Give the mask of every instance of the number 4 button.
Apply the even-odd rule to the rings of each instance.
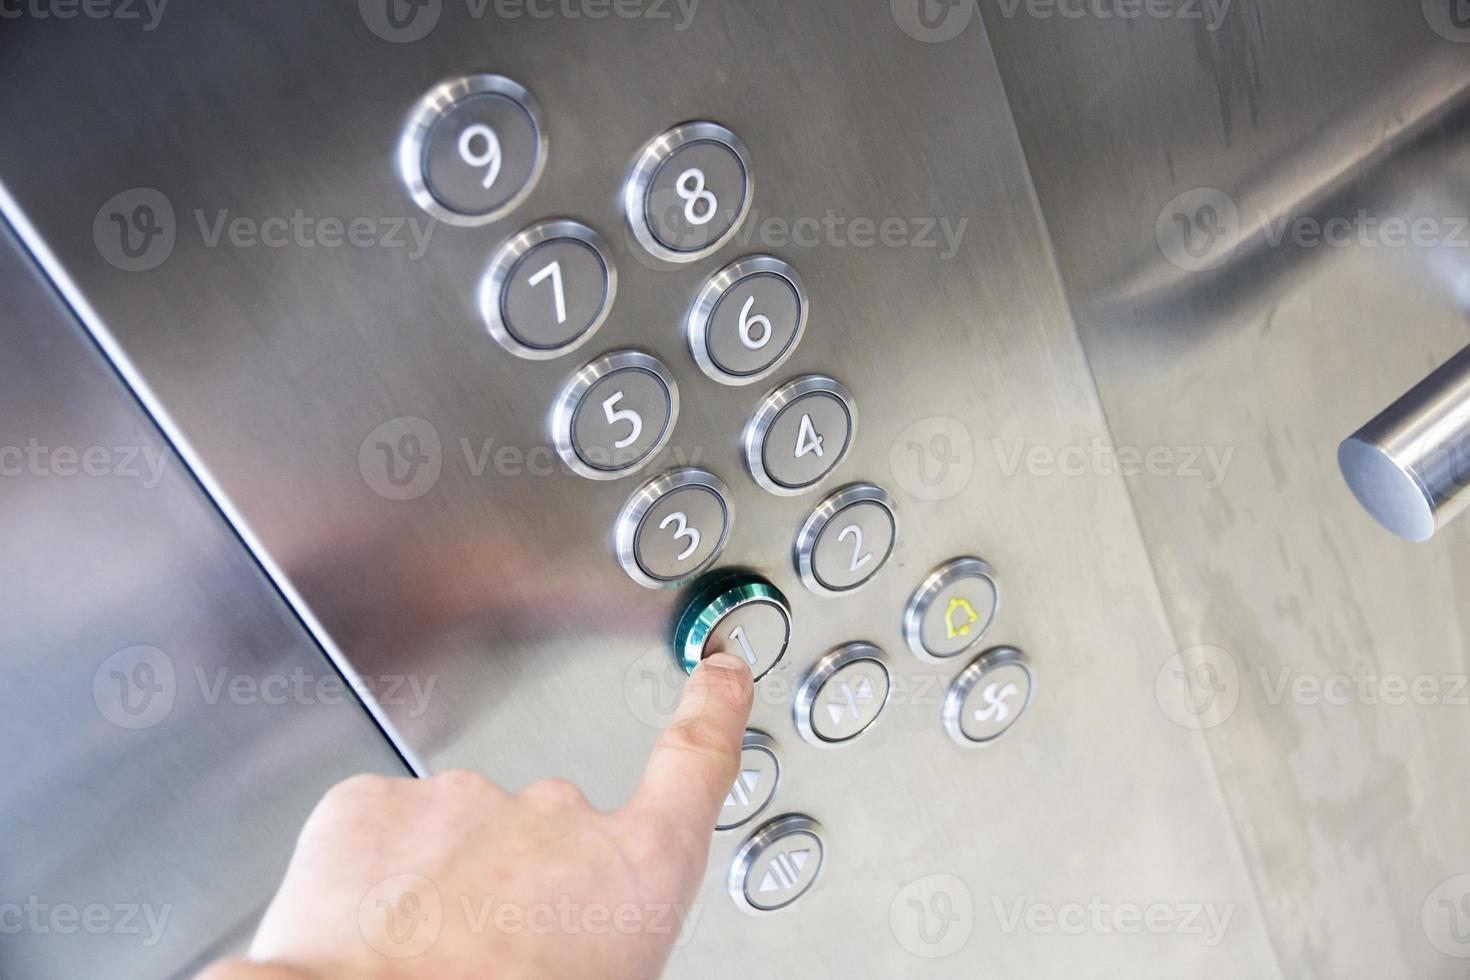
[[[796,495],[815,485],[841,462],[852,444],[857,422],[857,408],[844,385],[825,376],[809,375],[787,383],[766,396],[747,425],[743,437],[744,459],[753,478],[761,487],[777,495]]]

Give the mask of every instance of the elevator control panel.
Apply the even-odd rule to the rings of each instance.
[[[743,387],[776,376],[807,334],[811,299],[796,267],[770,254],[738,258],[690,288],[693,297],[680,331],[693,370],[677,370],[655,352],[639,349],[606,350],[580,364],[545,407],[555,450],[572,473],[596,482],[629,478],[657,460],[679,422],[680,382]],[[686,672],[716,650],[743,656],[758,682],[792,652],[793,607],[777,586],[756,572],[718,569],[736,517],[731,487],[719,473],[685,467],[649,475],[621,508],[611,536],[611,555],[634,584],[653,590],[691,586],[672,631],[673,656]],[[434,217],[459,225],[480,225],[510,213],[529,196],[551,152],[537,102],[527,89],[502,75],[478,74],[444,82],[423,96],[412,111],[399,145],[400,174],[413,200]],[[618,275],[602,233],[572,216],[541,216],[494,249],[477,287],[484,330],[510,355],[538,362],[563,357],[592,342],[617,301]],[[1008,646],[979,652],[999,609],[999,590],[993,568],[979,557],[961,556],[944,563],[916,584],[892,637],[923,663],[947,664],[978,653],[954,678],[944,698],[938,724],[961,747],[986,746],[1010,729],[1031,704],[1033,675],[1022,651]],[[753,205],[751,154],[736,132],[710,120],[678,124],[646,142],[623,176],[621,199],[630,239],[654,261],[677,267],[712,255],[731,242]],[[858,436],[858,401],[841,379],[811,372],[775,381],[731,430],[751,484],[778,498],[812,494],[842,466]],[[893,495],[876,483],[854,482],[831,489],[790,533],[793,570],[810,593],[831,601],[855,592],[884,572],[900,544],[900,511]],[[790,705],[793,728],[809,747],[841,750],[880,722],[894,686],[893,664],[880,645],[857,638],[820,656],[802,673]],[[808,815],[786,814],[760,824],[737,848],[728,876],[728,891],[740,909],[770,913],[794,903],[816,883],[826,858],[822,827]],[[779,744],[772,735],[751,729],[744,738],[740,770],[718,818],[717,830],[728,831],[754,823],[776,797],[782,773]]]

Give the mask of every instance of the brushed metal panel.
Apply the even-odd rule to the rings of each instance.
[[[1444,3],[1235,2],[1217,31],[1178,19],[1047,21],[985,13],[1066,284],[1116,442],[1146,447],[1201,447],[1234,454],[1221,482],[1137,475],[1129,487],[1179,648],[1217,646],[1237,672],[1225,685],[1239,704],[1206,735],[1286,976],[1462,977],[1464,965],[1444,952],[1462,928],[1454,896],[1435,889],[1470,868],[1470,791],[1456,775],[1470,760],[1461,683],[1466,674],[1465,527],[1420,548],[1396,541],[1361,512],[1336,470],[1335,444],[1465,343],[1470,241],[1427,248],[1394,247],[1379,236],[1337,247],[1272,240],[1293,221],[1432,219],[1447,240],[1470,208],[1464,177],[1470,158],[1466,111],[1470,31],[1454,42],[1426,17]],[[1237,209],[1238,230],[1224,238],[1216,267],[1195,272],[1171,262],[1158,229],[1178,196],[1203,189]],[[1365,678],[1421,679],[1430,703],[1417,705]]]
[[[275,592],[10,233],[0,225],[0,294],[6,298],[0,343],[0,548],[7,562],[0,576],[0,666],[0,734],[6,777],[0,795],[0,973],[7,978],[82,976],[153,977],[179,974],[251,923],[282,873],[300,822],[330,783],[358,771],[401,773],[404,765]]]
[[[768,574],[792,600],[797,634],[786,664],[763,683],[752,723],[778,738],[784,774],[772,812],[808,812],[826,827],[827,865],[815,889],[783,914],[757,919],[739,912],[723,892],[723,872],[742,834],[718,837],[697,924],[674,960],[674,976],[1275,975],[1265,931],[1202,742],[1159,711],[1152,683],[1173,648],[1121,478],[1057,475],[1009,465],[1015,445],[1059,451],[1108,439],[1103,417],[1065,304],[995,67],[979,22],[950,44],[921,44],[900,30],[886,3],[750,1],[701,4],[690,21],[473,18],[450,2],[427,38],[393,45],[366,30],[353,5],[233,3],[177,8],[146,37],[82,22],[63,32],[33,23],[10,35],[0,67],[0,177],[93,304],[117,345],[296,593],[359,672],[439,678],[427,712],[386,708],[406,743],[434,767],[473,766],[514,788],[546,775],[574,778],[602,806],[624,800],[675,692],[666,638],[681,596],[639,588],[616,565],[612,522],[639,480],[595,484],[546,465],[546,419],[558,387],[585,359],[526,364],[507,355],[480,327],[473,298],[483,264],[499,243],[534,221],[565,214],[608,237],[620,278],[617,304],[586,356],[636,345],[671,365],[683,394],[674,448],[730,484],[738,516],[724,561]],[[477,229],[434,227],[427,249],[209,246],[196,218],[275,216],[421,218],[394,179],[391,153],[407,108],[440,78],[492,70],[528,85],[545,114],[551,157],[538,187],[511,218]],[[803,343],[773,380],[826,372],[853,388],[863,422],[853,452],[832,480],[802,498],[760,492],[739,467],[739,428],[765,389],[720,387],[702,376],[686,350],[680,324],[706,278],[743,253],[768,250],[794,265],[810,291],[812,315]],[[899,626],[907,594],[943,559],[978,552],[999,570],[1004,599],[993,639],[1028,651],[1039,683],[1030,715],[991,752],[951,744],[938,722],[942,686],[964,666],[922,666],[905,651]],[[754,236],[674,272],[649,264],[624,232],[617,192],[635,152],[651,136],[694,117],[727,124],[748,144],[755,178]],[[896,495],[904,535],[882,575],[854,597],[821,600],[800,585],[789,552],[802,518],[839,479],[877,481]],[[844,752],[803,745],[789,719],[796,678],[827,649],[861,638],[883,646],[903,687],[872,731]],[[135,186],[159,189],[177,214],[173,252],[153,270],[127,274],[108,263],[93,242],[93,217],[110,197]],[[1228,907],[1224,935],[1028,925],[1028,909],[1071,910],[1096,902]],[[957,876],[969,909],[967,943],[951,957],[928,960],[905,884],[932,874]],[[422,496],[394,501],[375,451],[379,425],[401,418],[434,453]],[[921,482],[909,444],[948,434],[958,476],[937,491]],[[890,220],[933,245],[882,246],[853,219]],[[794,241],[767,223],[830,215],[843,223]]]

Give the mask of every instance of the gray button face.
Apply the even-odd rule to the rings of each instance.
[[[833,469],[845,454],[851,433],[851,419],[843,402],[829,392],[814,392],[797,398],[780,411],[766,434],[761,451],[764,468],[771,480],[782,487],[794,489],[813,485]]]
[[[465,96],[443,113],[432,125],[424,141],[422,161],[424,181],[432,197],[448,210],[465,215],[481,215],[493,212],[509,203],[527,184],[536,168],[541,140],[535,121],[522,105],[506,95],[485,93]]]
[[[780,768],[772,740],[761,732],[747,731],[742,748],[739,771],[719,814],[716,830],[727,830],[743,825],[759,814],[774,797],[779,780]]]
[[[783,657],[790,640],[790,620],[787,611],[779,604],[770,600],[756,600],[739,606],[718,621],[704,645],[704,656],[722,650],[744,657],[749,665],[753,676],[759,678],[768,671]]]
[[[947,563],[931,574],[911,599],[905,614],[904,628],[911,650],[921,657],[946,658],[957,656],[978,646],[994,619],[998,604],[998,588],[988,564],[976,558],[960,558]]]
[[[999,737],[1019,719],[1029,704],[1031,693],[1031,675],[1029,670],[1020,662],[1006,662],[985,671],[969,689],[960,706],[959,715],[959,728],[965,739],[974,742],[987,742]]]
[[[609,287],[609,269],[597,251],[585,242],[564,238],[550,240],[535,246],[518,260],[506,279],[501,299],[503,324],[515,340],[529,347],[545,350],[563,347],[572,343],[599,322],[607,303]]]
[[[710,357],[718,369],[731,375],[746,376],[759,374],[782,357],[796,338],[802,314],[801,301],[797,291],[787,279],[773,273],[759,273],[742,278],[720,298],[712,311],[707,329],[706,342]]]
[[[892,512],[885,506],[873,501],[863,501],[845,507],[829,519],[818,536],[812,551],[812,570],[819,583],[829,590],[838,591],[856,588],[873,576],[887,561],[895,541],[896,525]]]
[[[572,446],[578,458],[591,469],[606,472],[628,470],[645,460],[662,441],[672,419],[672,403],[669,389],[658,376],[640,368],[626,368],[613,372],[598,380],[582,397],[574,412],[571,430]]]
[[[810,726],[817,737],[829,742],[841,742],[856,737],[875,721],[886,703],[889,690],[889,674],[883,664],[875,660],[861,659],[847,664],[831,675],[816,693],[811,714]]]
[[[675,149],[654,172],[645,198],[646,222],[657,244],[674,252],[698,252],[718,240],[729,231],[742,214],[748,189],[748,176],[740,157],[729,145],[713,140],[697,140]]]
[[[787,815],[770,821],[754,833],[736,853],[729,879],[730,890],[737,903],[748,911],[759,913],[773,911],[787,907],[810,889],[817,879],[823,864],[824,849],[819,826],[809,818],[798,815]]]
[[[728,523],[728,510],[724,500],[713,489],[703,486],[688,486],[667,493],[648,509],[635,534],[634,553],[639,567],[652,578],[670,581],[686,578],[713,558],[725,535]]]

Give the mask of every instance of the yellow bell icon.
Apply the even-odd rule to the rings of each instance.
[[[979,617],[972,605],[965,598],[955,597],[950,600],[945,615],[945,621],[947,629],[947,637],[952,639],[958,636],[967,636],[973,623],[977,622]],[[955,619],[956,613],[962,613],[966,617],[963,622],[956,623]]]

